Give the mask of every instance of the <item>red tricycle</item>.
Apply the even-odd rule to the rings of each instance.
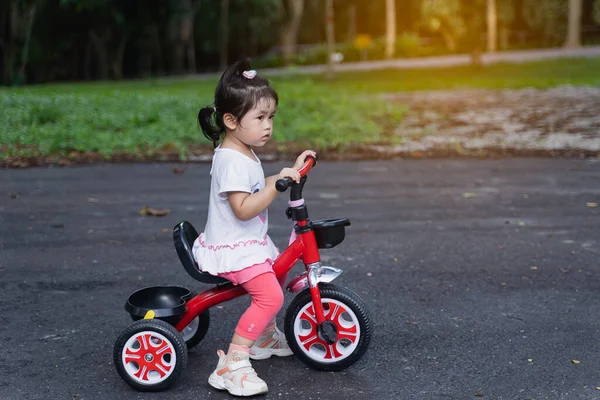
[[[342,270],[321,264],[319,249],[328,249],[340,244],[345,236],[345,229],[350,223],[348,219],[310,220],[302,195],[307,173],[317,162],[309,156],[300,171],[301,181],[297,183],[288,178],[276,181],[276,189],[283,192],[290,188],[290,202],[285,215],[293,220],[296,237],[274,262],[273,269],[277,277],[289,272],[301,258],[305,266],[305,272],[289,281],[286,290],[296,293],[285,314],[284,330],[287,341],[295,356],[315,370],[338,371],[347,368],[361,358],[369,345],[372,329],[371,320],[364,304],[358,295],[347,289],[329,283],[341,274]],[[114,363],[119,375],[133,388],[143,391],[157,391],[166,389],[173,385],[187,367],[187,350],[198,344],[206,334],[210,323],[209,308],[246,294],[245,290],[220,277],[200,271],[192,253],[192,245],[199,234],[188,221],[183,221],[174,227],[173,236],[178,256],[188,274],[198,281],[216,286],[198,294],[180,286],[159,286],[143,288],[130,295],[124,306],[134,321],[117,338],[113,351]]]

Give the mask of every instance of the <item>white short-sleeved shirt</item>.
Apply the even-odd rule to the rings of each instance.
[[[265,178],[261,163],[254,153],[255,160],[235,150],[217,147],[213,157],[211,173],[211,184],[207,222],[204,230],[195,241],[193,247],[193,254],[201,270],[214,275],[230,272],[236,272],[253,265],[275,260],[279,252],[267,233],[268,229],[268,214],[267,210],[248,221],[242,221],[235,216],[227,198],[227,192],[241,192],[254,193],[259,191],[265,187]]]

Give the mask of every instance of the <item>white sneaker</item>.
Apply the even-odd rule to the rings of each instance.
[[[268,388],[266,383],[258,377],[251,365],[248,354],[241,352],[233,352],[231,359],[228,362],[226,354],[222,350],[218,350],[219,361],[215,370],[210,376],[208,380],[209,384],[213,387],[220,390],[226,390],[231,394],[237,396],[251,396],[267,392]]]
[[[279,329],[275,328],[274,332],[271,336],[263,338],[264,337],[259,338],[251,348],[250,351],[250,358],[254,360],[261,360],[269,358],[273,355],[283,357],[293,355],[293,353],[286,341],[285,336]]]

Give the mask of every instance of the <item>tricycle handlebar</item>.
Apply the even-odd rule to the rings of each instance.
[[[307,156],[304,164],[299,170],[300,176],[303,177],[307,174],[309,170],[316,165],[316,158],[312,156]],[[280,192],[284,192],[295,182],[290,178],[284,178],[276,181],[275,185],[276,189]]]

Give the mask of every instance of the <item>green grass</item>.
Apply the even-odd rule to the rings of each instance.
[[[196,119],[198,108],[211,104],[216,79],[203,80],[157,80],[99,83],[42,85],[16,89],[0,89],[0,158],[66,156],[73,153],[96,152],[107,159],[120,154],[132,154],[152,157],[165,151],[174,152],[181,158],[211,146],[198,129]],[[390,141],[389,134],[402,118],[407,107],[385,101],[374,95],[379,93],[430,89],[551,87],[564,84],[600,86],[600,58],[594,59],[559,60],[522,64],[500,64],[476,69],[469,67],[423,70],[390,70],[367,72],[340,73],[330,82],[319,76],[272,77],[272,83],[281,96],[273,140],[279,149],[291,147],[345,150],[349,144]]]
[[[548,88],[560,85],[589,86],[600,86],[600,58],[588,59],[563,59],[517,64],[504,63],[475,68],[469,66],[434,69],[424,69],[392,70],[351,72],[339,73],[332,82],[325,82],[321,76],[316,82],[327,86],[333,90],[341,89],[352,92],[372,93],[426,90],[439,90],[473,88],[496,89],[533,87],[538,88]]]

